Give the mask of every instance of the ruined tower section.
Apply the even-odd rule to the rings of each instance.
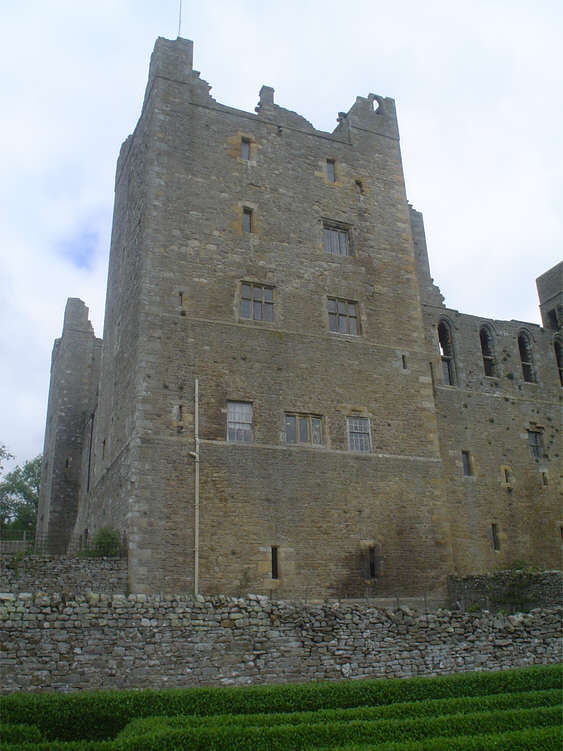
[[[101,340],[95,337],[93,329],[88,317],[88,308],[78,298],[69,298],[66,305],[62,336],[55,341],[52,356],[50,385],[41,479],[37,529],[37,549],[56,554],[62,554],[67,552],[78,509],[84,427],[94,409],[99,375],[101,347]]]
[[[549,569],[559,567],[563,524],[561,520],[561,398],[563,382],[563,365],[556,323],[561,296],[561,264],[540,277],[537,281],[544,327],[520,321],[501,321],[462,313],[444,306],[439,290],[431,283],[421,222],[418,232],[414,231],[427,343],[433,355],[430,364],[433,380],[444,474],[443,479],[452,539],[453,570],[461,575],[487,572],[509,568],[518,562]]]
[[[257,592],[279,596],[355,596],[373,593],[419,592],[441,582],[451,566],[448,520],[444,517],[438,435],[419,294],[410,213],[405,194],[394,102],[379,96],[359,97],[331,134],[316,130],[305,118],[276,104],[272,87],[263,86],[255,115],[218,104],[193,66],[191,41],[158,39],[152,58],[143,110],[136,130],[123,146],[118,165],[99,402],[94,421],[92,454],[75,535],[110,524],[128,536],[130,586],[133,591],[193,591],[197,571],[201,592]],[[194,396],[196,380],[199,385],[197,436]]]
[[[550,331],[560,331],[563,326],[563,261],[540,276],[536,281],[540,305],[540,309],[543,327]]]

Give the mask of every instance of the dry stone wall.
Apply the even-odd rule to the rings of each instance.
[[[59,594],[36,593],[0,594],[0,683],[4,692],[140,687],[162,688],[199,685],[267,683],[348,678],[430,675],[473,670],[491,670],[558,661],[561,654],[561,607],[510,615],[439,610],[433,613],[416,612],[408,608],[389,609],[372,607],[369,603],[300,604],[274,601],[256,595],[245,598],[138,595],[79,594],[69,597]]]
[[[0,592],[9,592],[13,593],[26,592],[63,593],[85,592],[89,590],[108,594],[127,593],[127,559],[109,558],[87,558],[40,555],[26,556],[2,555],[0,559]]]

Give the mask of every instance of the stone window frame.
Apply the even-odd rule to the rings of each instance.
[[[253,414],[253,403],[247,401],[227,400],[227,420],[226,441],[232,443],[250,443],[254,442]]]
[[[461,452],[462,470],[463,478],[474,477],[474,469],[472,456],[470,451],[466,450],[462,450]]]
[[[325,433],[324,420],[322,415],[313,413],[306,413],[290,411],[284,412],[284,422],[285,440],[288,445],[311,446],[316,448],[325,446]],[[295,420],[295,440],[290,440],[290,431],[288,428],[288,420]],[[314,440],[315,433],[320,429],[320,443]],[[303,441],[303,426],[306,430],[306,437]],[[314,422],[319,423],[316,430]]]
[[[243,205],[242,210],[242,230],[243,234],[252,234],[254,231],[254,212],[253,208],[249,206]]]
[[[274,322],[275,302],[275,286],[260,282],[249,280],[241,280],[239,284],[238,298],[238,308],[239,320],[263,324],[271,324]],[[248,309],[248,315],[244,314]]]
[[[348,415],[346,419],[348,442],[348,450],[355,453],[373,454],[373,445],[371,433],[371,421],[369,416],[361,415]]]
[[[498,366],[496,354],[495,339],[491,328],[489,324],[484,324],[480,327],[479,334],[483,363],[484,375],[487,377],[498,378]]]
[[[327,309],[329,333],[332,334],[357,337],[362,335],[362,329],[360,317],[360,310],[358,301],[334,296],[327,296]],[[344,324],[346,331],[341,330]],[[331,307],[336,308],[331,311]],[[353,310],[350,309],[353,305]],[[356,330],[350,330],[355,328]]]
[[[326,218],[322,220],[323,240],[323,247],[325,254],[333,258],[346,258],[354,255],[353,248],[351,226],[345,223]]]
[[[545,454],[543,438],[543,429],[537,427],[527,428],[528,445],[532,459],[538,461],[545,458]]]
[[[553,341],[553,344],[556,361],[556,365],[558,370],[559,379],[561,387],[563,387],[563,342],[560,336],[556,336]]]
[[[241,136],[240,145],[240,159],[245,162],[251,162],[251,146],[252,142],[251,138],[245,136]]]
[[[524,382],[529,383],[537,383],[537,377],[532,346],[532,336],[525,330],[523,329],[519,331],[517,339],[520,360]]]
[[[334,184],[337,182],[336,167],[336,158],[326,158],[326,170],[327,178],[329,183]]]
[[[437,329],[441,364],[442,384],[448,386],[455,386],[457,381],[455,350],[451,323],[447,318],[441,317],[438,322]]]

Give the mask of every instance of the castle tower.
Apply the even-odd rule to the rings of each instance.
[[[451,558],[439,487],[440,463],[436,423],[418,291],[410,214],[405,194],[394,102],[378,96],[359,97],[332,133],[318,131],[302,117],[276,104],[272,87],[263,86],[255,115],[218,104],[193,66],[191,41],[158,39],[152,58],[143,110],[134,134],[123,145],[118,164],[99,403],[95,420],[92,474],[74,534],[109,523],[128,535],[132,591],[193,591],[196,566],[203,592],[346,595],[418,590],[443,577]],[[196,564],[195,433],[194,388],[199,381],[199,536]]]
[[[88,315],[88,308],[78,298],[69,298],[66,305],[62,336],[55,341],[52,355],[51,376],[41,477],[37,529],[37,549],[61,555],[67,551],[75,522],[78,508],[84,445],[84,429],[95,406],[100,364],[101,341],[95,337]]]

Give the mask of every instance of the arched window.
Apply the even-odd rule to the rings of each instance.
[[[560,383],[563,387],[563,345],[559,339],[555,339],[554,344],[557,365],[559,373]]]
[[[438,327],[438,333],[440,353],[442,365],[442,378],[445,385],[455,385],[455,366],[451,330],[449,324],[444,320],[440,320]]]
[[[498,375],[497,366],[494,348],[493,337],[491,331],[488,326],[482,326],[480,330],[480,341],[485,375],[488,376],[494,377]]]
[[[529,382],[536,382],[536,378],[532,351],[530,337],[526,332],[522,331],[518,337],[518,344],[523,373],[524,381]]]

